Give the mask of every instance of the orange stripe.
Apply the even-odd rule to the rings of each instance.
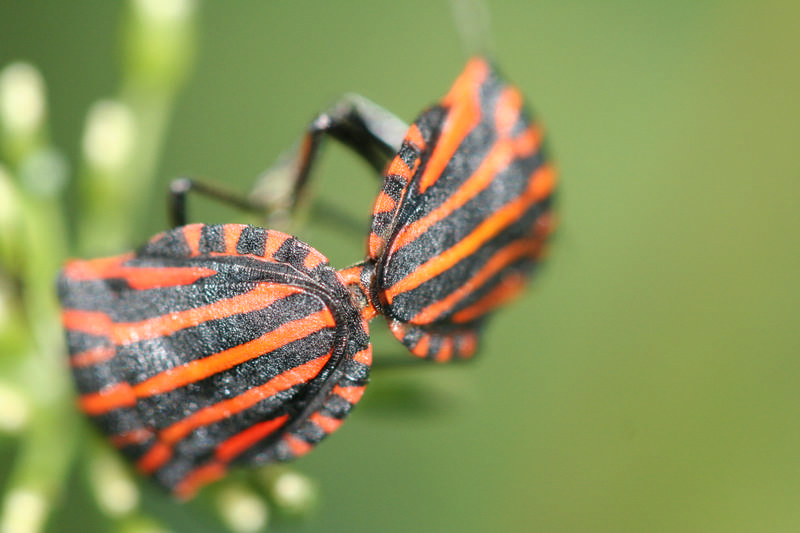
[[[425,170],[419,181],[420,192],[423,192],[437,180],[459,146],[468,133],[479,123],[481,118],[479,89],[489,72],[488,65],[480,60],[471,60],[464,71],[458,78],[449,92],[442,101],[443,105],[449,108],[438,140]]]
[[[165,371],[150,378],[134,386],[134,392],[140,398],[152,396],[174,390],[178,388],[201,380],[229,369],[237,365],[268,353],[325,328],[334,326],[335,322],[329,310],[325,309],[300,319],[287,322],[276,329],[256,339],[201,359],[195,360]]]
[[[396,207],[396,201],[385,193],[382,189],[378,196],[374,205],[373,212],[374,215],[380,213],[389,213],[394,211]]]
[[[404,140],[419,150],[424,151],[426,147],[426,144],[419,128],[416,124],[412,124],[407,132]]]
[[[304,261],[304,267],[309,270],[311,270],[321,264],[326,262],[327,260],[323,255],[313,250],[310,250]]]
[[[342,424],[342,420],[322,415],[318,412],[315,412],[308,418],[313,422],[319,426],[327,435],[335,431]]]
[[[217,272],[211,269],[199,267],[137,267],[123,266],[122,263],[133,258],[132,253],[108,258],[97,259],[86,261],[73,261],[67,264],[63,272],[66,278],[77,281],[88,281],[113,278],[125,280],[130,287],[137,290],[142,290],[166,287],[178,285],[189,285],[202,278],[214,276]]]
[[[141,290],[160,288],[182,285],[190,285],[201,279],[217,274],[216,270],[200,267],[150,267],[144,268],[140,267],[126,268],[122,267],[116,274],[107,277],[123,277],[132,289]]]
[[[441,254],[432,258],[410,274],[385,291],[384,296],[390,305],[394,297],[399,294],[413,289],[450,268],[454,265],[474,252],[516,220],[528,209],[530,205],[546,196],[552,189],[552,169],[544,164],[534,174],[533,178],[524,194],[515,200],[509,203],[485,220],[468,235],[456,244]]]
[[[274,255],[285,241],[291,237],[289,235],[275,231],[268,231],[266,237],[264,257],[271,260],[274,260]]]
[[[471,294],[488,280],[509,265],[520,258],[533,254],[539,247],[542,241],[530,240],[520,240],[512,243],[499,251],[488,260],[481,270],[457,289],[446,297],[436,301],[416,314],[409,322],[416,324],[428,324],[434,321],[447,311],[451,309],[459,302]]]
[[[229,255],[238,255],[237,246],[242,232],[246,226],[241,224],[227,224],[223,226],[224,230],[225,249],[225,253]]]
[[[150,474],[154,472],[169,461],[172,456],[172,450],[170,446],[161,442],[157,442],[137,461],[136,465],[139,471],[145,474]]]
[[[107,336],[112,323],[110,318],[107,314],[100,312],[69,309],[65,309],[62,313],[61,317],[63,326],[67,330],[75,331],[97,336]]]
[[[216,449],[215,456],[221,462],[227,463],[254,445],[274,432],[288,421],[290,415],[284,415],[277,418],[258,423],[244,430],[222,442]]]
[[[186,500],[194,496],[201,487],[207,484],[222,478],[226,472],[226,466],[216,462],[202,466],[192,471],[176,486],[174,491],[176,496],[181,499]]]
[[[332,393],[337,395],[343,398],[351,404],[355,404],[359,402],[363,395],[365,390],[365,386],[357,386],[343,387],[338,385],[333,388]]]
[[[421,357],[425,357],[429,354],[431,337],[429,333],[423,333],[420,339],[411,351],[415,355]]]
[[[459,357],[466,358],[471,357],[475,352],[477,348],[477,336],[475,332],[471,331],[467,331],[460,335],[458,341],[458,353]]]
[[[392,332],[396,338],[402,341],[406,334],[407,330],[407,325],[399,320],[393,319],[389,323],[389,327]]]
[[[413,174],[413,169],[410,168],[400,156],[395,156],[385,173],[387,175],[394,175],[403,178],[407,183]]]
[[[555,229],[557,225],[557,220],[554,213],[552,211],[548,210],[539,217],[534,225],[534,230],[538,235],[545,236],[550,235]]]
[[[154,436],[153,431],[143,428],[139,428],[133,430],[115,435],[110,438],[112,445],[118,448],[122,448],[134,444],[141,444],[145,442],[149,439]]]
[[[377,309],[371,303],[365,307],[361,310],[361,314],[362,318],[366,321],[371,321],[379,314]]]
[[[370,258],[377,260],[379,256],[383,253],[386,245],[386,240],[382,237],[378,235],[371,231],[368,242],[368,250]]]
[[[363,264],[358,264],[338,271],[338,275],[339,274],[346,285],[361,285],[361,274],[363,270],[364,266]]]
[[[259,283],[253,290],[231,298],[220,300],[208,305],[189,309],[184,311],[167,314],[136,322],[111,324],[108,334],[115,344],[123,345],[168,335],[180,330],[197,326],[207,321],[250,312],[265,308],[278,300],[303,291],[301,288],[275,283]]]
[[[519,119],[522,102],[522,95],[516,87],[511,86],[505,88],[501,93],[496,104],[495,115],[495,127],[500,137],[509,136],[513,127]]]
[[[136,405],[136,397],[130,385],[126,383],[117,383],[105,388],[98,392],[81,395],[78,400],[80,408],[87,414],[91,416],[98,416],[114,409],[126,407],[132,407]]]
[[[284,440],[288,446],[291,452],[295,457],[299,457],[309,452],[313,447],[311,444],[291,434],[287,434],[284,438]]]
[[[116,351],[114,347],[110,346],[99,346],[72,355],[70,358],[70,365],[74,368],[82,368],[102,363],[111,359],[116,355]]]
[[[195,256],[199,255],[199,244],[204,224],[198,224],[191,224],[183,227],[182,231],[190,251],[190,256]]]
[[[437,362],[446,362],[451,360],[453,354],[454,340],[452,336],[447,336],[443,338],[441,346],[439,350],[434,357]]]
[[[265,384],[252,388],[237,396],[217,403],[199,410],[186,418],[161,431],[158,438],[167,445],[171,445],[179,441],[196,429],[230,417],[282,391],[287,390],[296,385],[302,384],[315,378],[331,357],[330,353],[286,371],[273,378]]]
[[[81,281],[113,277],[106,274],[110,271],[115,271],[122,263],[135,257],[133,253],[89,260],[72,260],[68,261],[63,269],[63,276],[77,281]]]
[[[554,168],[550,165],[544,164],[536,170],[530,178],[529,189],[531,195],[535,201],[541,200],[551,195],[555,187],[556,179],[556,173]]]
[[[372,350],[371,345],[365,349],[360,351],[353,356],[353,360],[369,366],[372,364]]]
[[[452,322],[459,323],[469,322],[485,314],[508,300],[514,296],[521,290],[524,283],[524,276],[520,274],[506,277],[501,284],[496,287],[479,300],[470,306],[463,309],[452,316]]]
[[[517,136],[511,139],[512,146],[515,153],[523,156],[532,154],[540,148],[543,137],[542,130],[536,125],[532,125],[527,128]]]

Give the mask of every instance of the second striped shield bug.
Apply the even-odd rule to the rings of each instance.
[[[473,59],[441,102],[424,112],[410,127],[399,150],[385,171],[383,187],[374,205],[367,258],[358,277],[364,293],[370,295],[373,305],[385,316],[394,335],[417,356],[440,361],[469,357],[475,352],[479,330],[493,310],[519,292],[541,254],[554,226],[551,207],[556,175],[542,148],[542,131],[528,116],[519,90],[505,82],[487,60]]]

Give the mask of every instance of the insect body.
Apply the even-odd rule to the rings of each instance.
[[[183,497],[192,494],[198,486],[223,475],[229,463],[256,464],[300,456],[338,426],[363,393],[372,357],[367,327],[342,280],[323,255],[287,234],[241,225],[208,226],[196,224],[178,228],[158,236],[135,254],[68,264],[62,274],[59,286],[80,406],[141,470]]]
[[[423,113],[412,125],[386,173],[383,187],[374,207],[368,245],[368,263],[373,271],[369,292],[378,298],[375,305],[387,319],[393,334],[417,356],[445,361],[455,357],[470,357],[475,351],[478,331],[490,311],[518,292],[541,252],[553,225],[550,213],[555,175],[542,150],[542,131],[527,118],[519,91],[501,80],[496,71],[483,59],[472,60],[442,102]]]
[[[292,201],[300,197],[323,136],[332,136],[352,148],[376,169],[385,169],[383,185],[374,205],[365,261],[337,272],[320,252],[284,233],[241,225],[185,225],[185,197],[190,190],[211,194],[244,208],[263,210],[269,207],[257,193],[244,199],[192,180],[179,180],[172,190],[173,219],[179,227],[157,236],[137,252],[105,259],[69,262],[62,272],[58,286],[71,361],[81,407],[140,470],[180,496],[188,497],[204,484],[223,475],[231,463],[250,465],[290,459],[306,452],[339,426],[364,391],[372,358],[366,322],[382,313],[395,336],[417,356],[443,361],[473,355],[481,326],[496,307],[520,290],[552,231],[551,202],[555,174],[542,152],[542,132],[527,116],[518,90],[504,82],[486,59],[471,61],[443,100],[423,113],[410,127],[369,101],[351,95],[314,120],[303,139],[273,171],[293,177]]]

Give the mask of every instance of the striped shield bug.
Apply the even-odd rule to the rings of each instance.
[[[171,216],[176,228],[159,235],[134,254],[68,263],[58,280],[71,364],[80,395],[78,404],[140,469],[180,496],[188,497],[204,484],[222,476],[231,464],[252,465],[290,459],[306,452],[338,426],[363,394],[372,360],[366,321],[383,314],[396,338],[418,356],[439,361],[470,357],[476,350],[480,329],[494,310],[519,291],[536,264],[553,229],[551,207],[556,175],[543,150],[541,129],[529,118],[518,90],[503,80],[487,59],[473,58],[444,98],[419,116],[411,126],[361,96],[349,95],[315,118],[297,145],[260,179],[250,196],[242,197],[217,186],[186,178],[174,181],[170,193]],[[384,177],[373,209],[365,261],[336,272],[322,254],[290,235],[253,226],[186,224],[187,193],[194,191],[260,213],[294,209],[304,190],[324,137],[332,137],[352,149]],[[290,185],[276,195],[272,185],[280,178]]]
[[[417,356],[443,361],[471,356],[475,351],[479,328],[492,311],[518,292],[541,254],[554,225],[551,208],[556,173],[542,150],[542,132],[523,109],[523,99],[518,89],[504,82],[490,63],[482,59],[473,59],[441,102],[424,112],[410,127],[400,149],[385,171],[384,183],[374,207],[368,245],[367,267],[372,271],[369,290],[394,335]]]
[[[544,152],[542,129],[529,117],[518,89],[504,81],[489,61],[480,57],[472,59],[441,102],[427,110],[409,127],[388,112],[359,97],[350,96],[313,121],[298,148],[283,160],[296,175],[295,198],[304,185],[323,132],[351,147],[376,169],[383,168],[383,186],[374,204],[366,260],[342,272],[353,291],[361,297],[367,319],[382,313],[394,335],[417,356],[440,361],[470,357],[476,350],[480,329],[493,310],[518,293],[537,262],[555,225],[551,210],[556,175]],[[284,165],[275,174],[287,172]]]
[[[72,366],[82,408],[138,468],[180,496],[190,497],[200,485],[222,476],[230,464],[258,464],[301,456],[337,427],[360,398],[367,382],[372,357],[367,328],[343,281],[324,256],[306,244],[283,233],[250,226],[192,224],[158,235],[136,253],[66,264],[58,283]]]

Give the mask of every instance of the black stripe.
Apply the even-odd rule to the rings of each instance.
[[[315,423],[309,420],[305,421],[299,428],[292,432],[292,435],[305,441],[311,444],[318,444],[327,434],[322,428]]]
[[[277,261],[289,263],[295,265],[302,265],[311,250],[309,246],[295,238],[291,237],[282,244],[274,254],[274,259]]]
[[[199,244],[199,250],[200,254],[218,253],[222,253],[226,251],[225,242],[225,235],[224,226],[220,225],[205,225],[201,231],[201,236]]]
[[[264,229],[252,226],[246,226],[242,231],[236,246],[237,253],[247,255],[264,256],[266,248],[266,243],[267,233]]]
[[[91,349],[111,346],[110,342],[107,336],[101,335],[99,336],[73,330],[67,330],[66,333],[67,344],[70,354],[74,355]]]
[[[397,155],[405,164],[408,168],[413,170],[413,168],[420,156],[420,151],[415,148],[405,141],[401,146],[400,150]]]
[[[407,179],[400,175],[396,174],[389,174],[384,178],[383,189],[382,189],[385,194],[396,202],[400,200],[403,192],[408,183]]]
[[[352,408],[352,405],[345,399],[337,394],[332,394],[326,401],[324,405],[320,410],[319,413],[325,416],[337,419],[342,420],[348,415]]]
[[[144,427],[141,416],[135,408],[121,408],[108,413],[92,417],[93,422],[98,425],[103,432],[113,438],[113,436],[129,432]]]
[[[144,257],[185,257],[190,255],[191,251],[181,227],[166,232],[157,239],[146,244],[137,251],[137,256]]]

